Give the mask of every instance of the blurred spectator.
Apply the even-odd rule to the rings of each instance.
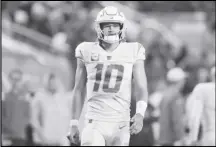
[[[32,23],[32,19],[34,18],[30,17],[31,15],[31,9],[33,2],[31,1],[20,1],[19,8],[18,10],[21,10],[25,12],[28,18],[28,22],[25,26],[29,28]]]
[[[160,119],[159,117],[160,128],[159,143],[162,145],[166,145],[170,146],[174,145],[174,143],[182,138],[185,134],[184,130],[185,124],[184,120],[185,118],[185,114],[184,110],[186,98],[187,96],[183,95],[181,92],[185,84],[187,75],[181,68],[175,68],[168,71],[167,75],[168,87],[163,96],[163,98],[160,105]]]
[[[164,79],[167,71],[167,63],[170,58],[170,48],[167,48],[166,43],[161,40],[160,40],[159,36],[154,39],[149,46],[146,47],[147,51],[146,64],[146,72],[148,79],[149,87],[149,91],[150,93],[154,92],[154,90],[159,80],[160,80]],[[163,53],[167,52],[166,53],[166,54]],[[166,51],[163,51],[164,50]]]
[[[12,88],[11,86],[11,92],[15,93],[16,94],[20,90],[23,78],[23,72],[19,69],[16,69],[12,70],[9,74],[9,80],[11,83]]]
[[[43,34],[47,35],[51,37],[52,35],[52,34],[49,22],[48,23],[47,13],[49,12],[46,6],[39,2],[35,2],[32,6],[31,11],[31,16],[33,19],[32,25],[31,27]]]
[[[67,43],[67,37],[66,33],[62,32],[57,32],[59,33],[56,33],[52,39],[52,47],[56,50],[60,52],[67,52],[69,49],[69,47]]]
[[[198,83],[200,83],[207,82],[209,77],[208,78],[208,74],[209,74],[207,69],[202,67],[201,66],[198,70],[198,74],[197,72],[198,78]]]
[[[29,17],[27,13],[25,11],[21,10],[17,10],[15,13],[14,18],[16,23],[21,24],[19,25],[27,26],[29,21]]]
[[[211,81],[197,84],[187,102],[187,105],[186,110],[188,115],[187,116],[188,121],[187,119],[188,134],[185,138],[188,144],[194,143],[195,142],[202,146],[206,146],[207,145],[211,146],[215,146],[215,66],[211,68],[210,77],[211,77]],[[202,134],[199,141],[199,129],[200,123],[202,126]]]
[[[63,31],[63,25],[65,22],[64,13],[63,15],[62,9],[58,8],[59,9],[55,9],[53,10],[49,13],[48,18],[52,32],[52,34],[55,34],[61,31]]]
[[[30,117],[29,111],[30,109],[30,105],[29,101],[24,97],[26,97],[25,92],[22,88],[22,78],[23,74],[20,70],[16,69],[11,72],[9,76],[12,83],[12,88],[9,92],[5,93],[5,98],[2,105],[3,106],[2,111],[2,120],[3,132],[6,138],[10,140],[11,140],[11,145],[14,146],[14,145],[19,146],[26,146],[27,144],[27,138],[26,129],[29,123]]]
[[[40,20],[44,19],[46,16],[47,10],[45,6],[41,3],[39,2],[35,2],[37,3],[34,3],[31,9],[31,12],[33,17],[37,17],[34,19]]]
[[[71,116],[71,96],[68,95],[63,91],[59,89],[58,80],[58,78],[53,74],[49,74],[45,82],[45,89],[41,90],[37,92],[34,99],[32,103],[32,123],[34,134],[34,139],[35,145],[44,145],[42,146],[51,145],[61,146],[64,145],[69,145],[69,143],[65,136],[67,134],[69,123]]]

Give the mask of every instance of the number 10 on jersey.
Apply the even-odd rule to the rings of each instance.
[[[97,69],[96,72],[96,76],[95,80],[96,79],[93,90],[95,92],[97,92],[99,89],[100,84],[103,84],[103,87],[102,88],[104,92],[111,93],[117,93],[119,90],[122,82],[124,70],[124,66],[122,65],[113,64],[106,66],[108,68],[106,68],[104,81],[100,81],[102,80],[102,73],[104,72],[102,72],[104,68],[105,68],[103,64],[97,64],[95,68]],[[115,80],[116,82],[115,81],[115,86],[112,88],[109,87],[109,84],[112,77],[111,78],[112,72],[113,70],[117,70],[117,76]]]

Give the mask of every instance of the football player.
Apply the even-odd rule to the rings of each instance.
[[[77,65],[75,86],[73,92],[73,100],[74,114],[71,123],[70,131],[68,137],[72,143],[79,143],[79,138],[78,121],[84,100],[83,94],[86,86],[86,101],[85,122],[84,127],[80,133],[81,146],[108,146],[112,145],[125,146],[129,145],[130,134],[137,134],[142,130],[144,117],[147,106],[147,102],[148,96],[146,76],[144,67],[145,53],[145,48],[139,43],[135,42],[129,43],[125,41],[126,26],[125,23],[126,20],[124,14],[114,7],[108,6],[101,10],[98,14],[95,22],[96,24],[96,29],[98,40],[97,42],[84,42],[78,45],[76,49]],[[130,119],[130,112],[131,92],[132,80],[134,83],[134,89],[136,89],[136,114]]]
[[[199,142],[198,144],[200,145],[209,146],[215,146],[215,68],[214,66],[211,70],[211,82],[205,83],[199,83],[194,89],[191,95],[188,100],[187,106],[188,118],[188,125],[189,133],[187,138],[186,139],[188,145]],[[201,123],[203,127],[202,136],[200,141],[198,141],[198,137],[199,127]]]

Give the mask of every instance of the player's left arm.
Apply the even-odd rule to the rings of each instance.
[[[142,129],[143,125],[143,121],[144,117],[147,107],[148,99],[147,80],[146,76],[144,63],[145,57],[145,51],[144,47],[140,44],[139,43],[139,48],[133,68],[134,87],[136,95],[136,113],[132,119],[131,120],[133,123],[131,127],[131,134],[135,134],[139,133]]]

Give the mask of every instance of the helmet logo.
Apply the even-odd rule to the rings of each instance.
[[[95,28],[97,32],[98,39],[105,41],[105,42],[114,43],[122,40],[125,39],[125,34],[126,30],[125,23],[125,18],[124,14],[117,9],[117,8],[111,6],[107,6],[109,7],[106,7],[99,12],[96,19],[96,26]],[[108,35],[104,34],[101,28],[100,24],[103,23],[113,23],[111,22],[115,23],[119,23],[120,25],[120,29],[119,33],[114,36],[112,35]]]

